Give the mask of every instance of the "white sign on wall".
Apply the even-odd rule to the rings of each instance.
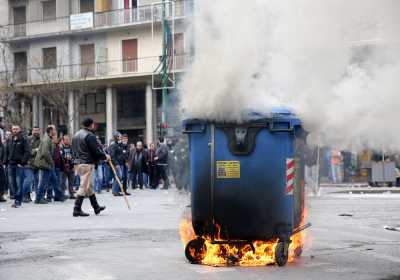
[[[89,28],[93,28],[93,12],[90,12],[86,13],[74,14],[70,15],[70,29],[73,30],[85,29]]]

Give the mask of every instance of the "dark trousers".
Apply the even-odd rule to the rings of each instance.
[[[132,182],[132,187],[135,188],[136,188],[138,184],[140,189],[144,188],[143,187],[143,173],[141,169],[135,168],[131,171],[132,177],[131,176]]]
[[[155,165],[150,165],[149,168],[149,182],[150,188],[155,189],[158,187],[159,179],[158,181],[157,166]]]
[[[62,179],[61,186],[62,191],[64,194],[67,188],[68,188],[68,191],[69,195],[73,195],[74,191],[73,189],[75,177],[74,171],[64,171],[62,175]]]
[[[159,164],[158,167],[159,179],[160,177],[163,181],[163,186],[164,188],[168,188],[169,186],[169,181],[167,173],[167,164]]]
[[[128,191],[127,190],[128,180],[128,169],[126,165],[123,165],[122,168],[123,175],[122,177],[122,181],[124,192]]]
[[[60,189],[60,180],[59,182],[60,174],[61,173],[57,168],[57,170],[54,168],[50,170],[42,169],[44,170],[39,170],[39,181],[38,188],[36,196],[36,200],[38,201],[44,198],[44,195],[46,191],[47,193],[47,198],[52,200],[53,196],[53,191],[54,193],[54,198],[57,199],[62,199],[65,197]]]
[[[23,188],[24,167],[21,167],[15,164],[10,164],[8,167],[8,179],[10,186],[10,192],[11,196],[14,196],[15,201],[19,203],[21,203],[22,200]]]
[[[6,190],[6,186],[7,180],[6,181],[5,171],[3,167],[3,164],[0,164],[0,198],[5,194]]]

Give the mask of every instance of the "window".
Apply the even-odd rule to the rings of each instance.
[[[20,6],[22,7],[14,7],[13,10],[14,30],[14,36],[18,37],[19,36],[25,36],[26,34],[26,10],[25,6]]]
[[[89,114],[104,113],[106,109],[105,103],[106,103],[105,93],[90,93],[85,95],[81,98],[80,107],[80,112],[83,114]]]
[[[81,77],[84,78],[89,77],[93,77],[95,74],[95,48],[94,44],[88,44],[86,45],[82,45],[80,46],[81,60]]]
[[[80,0],[80,13],[94,12],[94,0]]]
[[[51,47],[49,48],[43,48],[43,68],[45,69],[49,69],[56,68],[57,66],[57,52],[56,47]]]
[[[123,118],[145,118],[145,90],[140,88],[126,88],[124,89],[118,89],[117,100],[117,111],[118,117]]]
[[[43,19],[44,21],[48,20],[52,20],[56,19],[56,1],[54,0],[48,0],[50,1],[46,1],[42,2]]]
[[[122,43],[122,48],[123,68],[123,72],[136,72],[138,69],[138,59],[137,61],[138,53],[138,43],[137,39],[130,39],[128,40],[123,40]]]
[[[17,52],[15,53],[14,54],[14,69],[16,78],[18,82],[26,82],[27,80],[27,53],[25,52]]]

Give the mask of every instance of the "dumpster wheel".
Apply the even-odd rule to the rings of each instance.
[[[185,251],[185,255],[188,260],[191,264],[200,264],[204,257],[207,249],[205,244],[205,240],[202,238],[198,238],[191,240],[186,246]]]
[[[289,243],[287,242],[281,241],[276,245],[275,252],[275,261],[278,266],[285,266],[288,260],[289,254]]]

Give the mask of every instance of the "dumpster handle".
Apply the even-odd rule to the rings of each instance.
[[[289,124],[289,128],[274,128],[274,126],[275,122],[271,121],[269,124],[269,130],[273,132],[288,132],[293,131],[293,123],[289,121],[290,122],[286,122]]]
[[[201,134],[205,132],[206,130],[206,125],[202,123],[201,123],[197,125],[196,125],[195,129],[191,130],[190,124],[188,124],[184,125],[184,128],[182,132],[184,134],[188,134],[192,133]]]
[[[296,234],[310,227],[311,227],[311,223],[306,223],[308,224],[305,224],[301,226],[300,226],[293,230],[292,235]]]
[[[195,130],[191,131],[189,130],[185,130],[181,132],[184,134],[188,134],[193,133],[201,134],[204,133],[204,129],[203,131],[199,130]]]

